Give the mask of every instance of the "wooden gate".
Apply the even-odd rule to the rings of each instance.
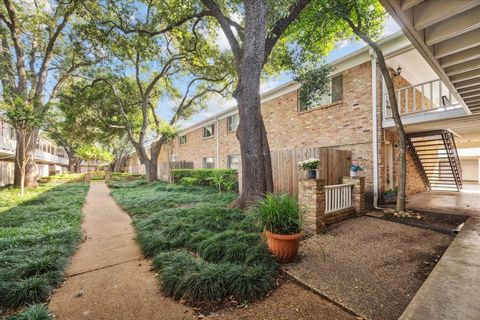
[[[194,165],[193,162],[181,161],[177,161],[173,162],[170,162],[170,166],[168,162],[159,162],[158,165],[158,179],[162,181],[169,181],[170,177],[170,170],[173,169],[193,169]]]
[[[318,179],[325,179],[327,185],[332,185],[341,184],[343,176],[348,176],[350,171],[351,163],[351,151],[339,150],[329,147],[323,148],[310,148],[291,150],[272,151],[271,153],[274,189],[275,192],[297,195],[298,191],[298,181],[302,179],[306,178],[306,173],[302,170],[298,169],[297,165],[299,161],[305,160],[311,158],[316,158],[320,160],[320,163],[317,175]]]

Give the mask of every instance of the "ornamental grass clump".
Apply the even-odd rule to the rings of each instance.
[[[0,191],[0,319],[3,314],[32,305],[11,319],[49,319],[42,305],[34,305],[47,300],[53,288],[61,283],[64,279],[64,272],[69,257],[74,251],[80,241],[82,214],[81,209],[84,202],[88,186],[82,183],[65,183],[59,184],[52,182],[46,184],[40,184],[38,188],[26,191],[25,197],[21,198],[17,188],[6,188]]]
[[[277,234],[295,234],[301,232],[304,218],[304,211],[296,198],[286,194],[267,194],[259,203],[256,210],[260,224],[268,231]]]
[[[300,241],[302,237],[302,229],[305,212],[299,203],[297,199],[289,195],[283,194],[267,194],[265,198],[259,202],[258,207],[256,211],[260,224],[264,227],[269,250],[275,256],[279,262],[291,262],[297,256]]]
[[[153,266],[157,272],[162,291],[168,296],[193,305],[206,303],[210,304],[221,304],[227,301],[245,302],[262,298],[275,287],[278,274],[278,264],[266,248],[261,235],[262,230],[251,216],[237,209],[228,208],[228,204],[237,196],[231,192],[218,193],[214,188],[202,186],[172,185],[160,182],[144,185],[132,183],[113,183],[112,194],[123,208],[132,216],[139,243],[145,255],[153,257]]]

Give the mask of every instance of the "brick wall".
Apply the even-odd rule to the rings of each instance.
[[[367,203],[371,203],[373,187],[372,103],[371,70],[371,62],[365,62],[343,72],[343,101],[319,107],[303,112],[298,112],[297,92],[293,91],[262,103],[262,111],[268,135],[269,143],[272,150],[297,149],[312,147],[333,147],[352,152],[352,163],[364,166],[364,171],[360,175],[365,177],[365,191]],[[235,132],[227,132],[227,116],[211,123],[215,123],[215,135],[204,140],[202,127],[186,132],[187,141],[186,145],[179,145],[179,139],[175,141],[174,152],[178,160],[190,161],[194,163],[194,168],[201,168],[203,164],[203,158],[211,157],[215,158],[215,163],[220,167],[227,167],[227,155],[240,154],[239,144]],[[382,106],[381,77],[380,71],[377,67],[378,100],[378,154],[380,195],[385,189],[385,169],[384,140],[394,142],[394,136],[382,128]],[[417,180],[419,176],[413,163],[409,158],[408,173],[409,178],[408,189],[409,194],[423,190]],[[403,87],[409,84],[402,78],[398,76],[395,84],[399,87]],[[394,183],[396,183],[398,174],[394,174]],[[218,160],[216,145],[218,136]],[[398,151],[394,159],[398,161]]]

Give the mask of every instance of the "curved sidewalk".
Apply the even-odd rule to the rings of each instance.
[[[49,304],[49,309],[61,320],[92,319],[100,320],[105,319],[193,319],[193,310],[161,295],[157,280],[154,273],[150,269],[150,262],[144,259],[138,245],[135,240],[135,233],[129,216],[118,206],[110,195],[108,187],[103,183],[93,183],[90,187],[85,205],[83,209],[84,219],[82,226],[84,240],[79,249],[73,257],[70,266],[67,271],[67,279],[60,289],[55,290]]]

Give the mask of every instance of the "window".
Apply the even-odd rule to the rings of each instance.
[[[239,155],[237,154],[233,154],[235,155],[228,155],[227,158],[227,167],[231,169],[238,169],[239,167]]]
[[[341,74],[332,78],[331,87],[331,91],[332,101],[330,102],[334,103],[343,100],[343,75]]]
[[[214,124],[213,124],[203,127],[203,137],[206,138],[211,137],[213,136],[215,132],[214,133],[215,128]]]
[[[203,168],[208,169],[213,169],[214,167],[214,159],[213,157],[209,157],[207,158],[203,158]]]
[[[186,135],[182,135],[180,136],[179,137],[179,144],[182,145],[186,144],[187,140]]]
[[[234,114],[234,115],[228,117],[227,120],[227,131],[229,132],[233,132],[237,130],[239,122],[239,116],[238,114]]]
[[[301,91],[304,87],[300,88],[298,94],[298,107],[299,111],[305,111],[317,107],[341,101],[343,100],[343,75],[341,74],[333,77],[331,79],[327,84],[323,94],[317,95],[314,92],[313,94],[302,92]]]

